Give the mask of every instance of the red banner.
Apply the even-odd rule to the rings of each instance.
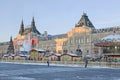
[[[37,43],[38,43],[38,40],[36,39],[32,39],[31,42],[32,44]]]

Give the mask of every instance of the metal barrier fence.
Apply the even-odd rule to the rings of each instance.
[[[103,67],[116,68],[120,68],[120,63],[118,62],[88,62],[88,67]],[[71,61],[49,61],[49,64],[52,64],[57,65],[57,64],[61,65],[65,65],[70,66],[68,65],[73,66],[79,66],[84,67],[85,66],[85,62]],[[6,62],[19,63],[34,63],[43,64],[47,64],[47,61],[42,61],[28,60],[0,60],[0,62]]]

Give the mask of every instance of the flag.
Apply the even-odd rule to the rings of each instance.
[[[31,43],[34,44],[38,43],[38,39],[33,39],[32,38]]]

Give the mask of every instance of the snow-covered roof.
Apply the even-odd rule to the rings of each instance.
[[[72,56],[77,56],[77,54],[73,53],[68,53]]]
[[[9,54],[3,54],[3,56],[9,56]]]
[[[31,56],[28,54],[19,54],[19,56],[20,56],[23,57],[21,56],[29,58]]]
[[[53,53],[46,52],[45,55],[47,57],[51,56],[52,54]]]
[[[19,54],[19,56],[26,56],[23,54]]]
[[[74,53],[65,53],[67,54],[63,54],[60,56],[67,55],[74,57],[77,57],[78,55]]]
[[[107,46],[120,45],[120,35],[118,34],[111,34],[113,35],[109,35],[107,36],[102,38],[101,40],[94,42],[95,46],[106,47],[104,46],[108,47]]]
[[[10,54],[11,56],[15,56],[17,54]]]
[[[57,56],[61,56],[62,55],[58,53],[54,54]]]
[[[114,42],[119,41],[120,41],[120,35],[118,34],[111,34],[113,35],[109,35],[107,36],[102,38],[101,40],[110,41],[116,41]]]
[[[34,48],[34,50],[39,51],[46,51],[42,49],[38,49]]]

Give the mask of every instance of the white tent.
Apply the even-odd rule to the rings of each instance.
[[[31,49],[31,45],[30,41],[26,40],[24,40],[23,45],[20,49],[20,51],[30,51]]]

